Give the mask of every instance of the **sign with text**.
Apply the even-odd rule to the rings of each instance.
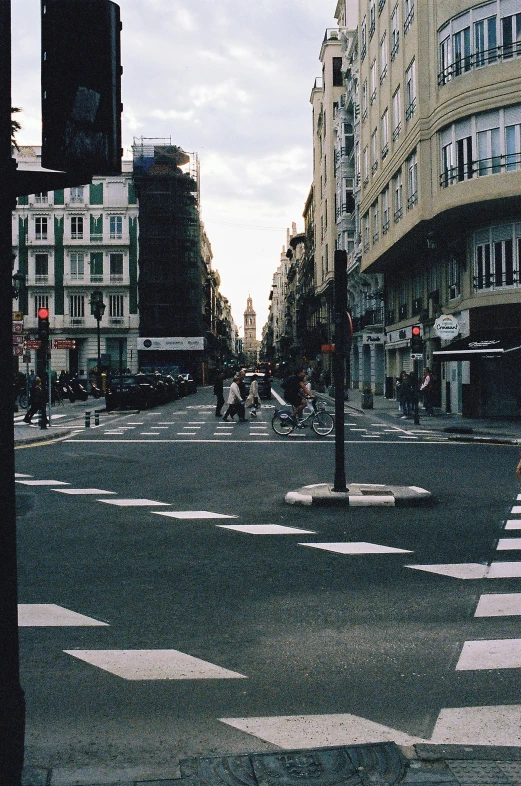
[[[452,315],[442,315],[437,318],[434,324],[434,330],[437,336],[443,339],[451,339],[458,335],[459,331],[459,324],[457,319]]]
[[[137,350],[163,350],[200,351],[204,350],[204,337],[167,337],[145,338],[138,337],[137,342]]]
[[[71,339],[53,339],[53,349],[76,349],[76,341]]]
[[[40,349],[41,347],[41,341],[38,339],[26,339],[24,345],[26,349]]]
[[[374,333],[363,333],[363,344],[383,344],[385,340],[384,334]]]

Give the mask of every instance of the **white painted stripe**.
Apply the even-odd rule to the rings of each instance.
[[[517,502],[518,501],[521,501],[521,494],[518,494],[516,497]]]
[[[208,511],[170,511],[166,512],[162,511],[151,511],[155,514],[178,519],[208,519],[231,518],[238,518],[237,515],[222,514]]]
[[[310,547],[343,554],[367,554],[390,553],[414,553],[409,550],[394,548],[366,542],[339,542],[337,543],[299,543],[298,545]]]
[[[512,746],[521,747],[521,705],[498,705],[496,706],[481,706],[457,708],[445,708],[440,711],[430,742],[436,744],[482,745]]]
[[[117,499],[103,499],[97,500],[104,503],[123,507],[144,506],[166,506],[171,503],[160,502],[144,498],[129,498],[127,499],[121,498]]]
[[[460,579],[481,579],[485,578],[489,569],[488,566],[478,563],[464,563],[460,564],[435,564],[429,565],[427,564],[417,565],[410,564],[403,567]]]
[[[521,577],[521,562],[493,562],[490,566],[486,577],[490,579],[495,578],[516,578]]]
[[[159,432],[155,431],[156,432],[141,432],[139,433],[143,436],[149,436],[147,435],[154,436],[158,436],[160,435]]]
[[[161,650],[63,650],[68,654],[110,673],[127,680],[221,679],[240,678],[247,678],[243,675],[226,669],[175,650]]]
[[[33,476],[28,474],[20,473],[15,473],[15,478],[32,478]]]
[[[115,494],[116,492],[104,490],[93,488],[56,488],[52,490],[62,494],[77,495],[88,495]]]
[[[426,741],[397,730],[351,714],[329,714],[325,715],[303,715],[268,717],[230,718],[219,718],[221,722],[284,749],[290,749],[339,746],[388,741],[393,741],[400,745],[410,745]]]
[[[21,484],[31,486],[48,486],[71,485],[65,482],[54,480],[15,480],[15,482]]]
[[[311,506],[313,502],[313,498],[312,495],[305,495],[301,493],[297,492],[288,492],[285,497],[285,502],[289,504],[299,504],[309,506]]]
[[[316,532],[287,526],[272,524],[268,524],[264,525],[216,525],[220,528],[232,530],[243,533],[257,535],[265,535],[310,534],[316,534]]]
[[[70,610],[55,604],[18,604],[18,626],[23,627],[52,626],[106,626],[109,624]]]
[[[414,435],[410,434],[403,435],[401,434],[397,436],[400,439],[407,439],[411,440],[414,439],[418,439],[418,437]]]
[[[409,486],[410,489],[418,493],[423,494],[429,493],[429,492],[421,487],[413,486]]]
[[[507,530],[521,530],[521,519],[517,520],[518,519],[510,519],[506,521],[505,528]]]
[[[517,514],[517,515],[521,514],[521,506],[514,506],[511,510],[511,514]]]
[[[499,539],[497,547],[497,550],[517,550],[521,549],[521,538],[505,538],[503,539]]]
[[[395,506],[395,497],[392,495],[374,495],[364,494],[356,495],[349,495],[349,506],[357,507],[380,506]]]
[[[455,670],[478,670],[512,668],[521,668],[521,639],[501,639],[493,640],[466,641]]]
[[[498,593],[496,594],[485,594],[480,597],[474,617],[478,617],[517,616],[521,615],[521,593]]]

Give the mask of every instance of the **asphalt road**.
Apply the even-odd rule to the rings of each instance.
[[[277,437],[266,424],[273,410],[263,407],[259,424],[224,426],[214,415],[209,388],[192,397],[147,413],[104,416],[101,428],[79,431],[68,440],[17,450],[19,530],[19,599],[25,615],[20,631],[22,680],[27,702],[27,765],[61,767],[144,765],[172,767],[185,756],[306,746],[369,741],[387,736],[403,743],[415,738],[457,742],[469,735],[488,735],[501,744],[517,744],[508,714],[519,710],[519,672],[515,655],[521,635],[521,609],[506,615],[474,616],[483,596],[501,595],[516,607],[520,587],[519,554],[514,525],[517,485],[513,476],[518,451],[512,447],[460,444],[378,428],[373,413],[346,429],[346,472],[348,481],[421,486],[433,492],[434,504],[420,508],[305,509],[285,505],[284,493],[301,485],[334,480],[334,441],[306,434],[293,438]],[[56,618],[57,608],[78,613],[90,620]],[[512,563],[495,571],[516,575],[490,579],[497,564]]]

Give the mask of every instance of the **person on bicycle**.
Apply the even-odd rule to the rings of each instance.
[[[290,388],[289,393],[285,390],[285,397],[288,401],[293,406],[292,417],[297,420],[301,419],[303,411],[307,404],[308,400],[311,396],[305,382],[306,374],[305,369],[302,368],[297,371],[295,380],[292,388]]]

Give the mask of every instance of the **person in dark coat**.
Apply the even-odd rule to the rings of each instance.
[[[43,421],[46,426],[47,422],[46,407],[47,402],[46,393],[42,387],[41,378],[36,376],[33,387],[30,392],[29,401],[29,408],[24,418],[24,422],[30,424],[32,418],[36,412],[41,411],[43,416]]]
[[[218,371],[215,379],[213,391],[214,395],[217,397],[215,413],[215,417],[220,417],[222,408],[225,402],[223,391],[224,377],[224,371]]]

